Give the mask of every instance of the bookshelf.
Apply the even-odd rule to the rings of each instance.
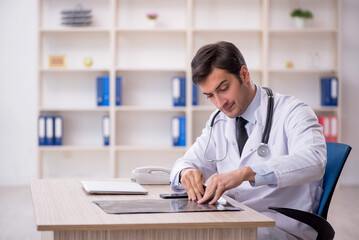
[[[199,106],[192,106],[192,88],[190,62],[196,51],[205,44],[222,40],[231,41],[241,50],[247,62],[252,80],[259,85],[271,87],[274,91],[296,96],[311,105],[317,114],[338,116],[340,140],[341,104],[341,0],[294,0],[175,0],[171,1],[157,0],[80,0],[83,7],[92,9],[92,25],[85,27],[65,27],[60,24],[61,10],[75,7],[72,0],[38,0],[38,115],[54,114],[63,116],[63,146],[38,146],[38,178],[71,176],[96,177],[129,177],[133,168],[148,165],[172,166],[176,159],[182,156],[200,134],[210,114],[216,108],[199,93]],[[321,76],[336,76],[339,80],[339,104],[335,107],[324,107],[320,105],[320,80]],[[171,117],[186,115],[186,147],[173,147],[171,141]],[[186,107],[172,107],[171,80],[174,75],[186,77]],[[98,107],[96,103],[96,76],[110,75],[110,106]],[[290,15],[291,10],[299,7],[312,10],[314,17],[304,29],[296,29]],[[101,120],[104,115],[109,115],[111,127],[110,146],[102,146]],[[50,68],[48,62],[49,55],[66,55],[67,64],[66,68]],[[122,76],[122,106],[115,106],[115,76]],[[155,27],[149,26],[146,16],[151,11],[159,14]],[[90,68],[83,65],[83,57],[93,57],[93,64]],[[295,67],[290,69],[285,66],[285,61],[291,61]]]

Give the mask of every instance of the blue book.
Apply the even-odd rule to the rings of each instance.
[[[193,92],[192,97],[192,104],[193,106],[197,106],[198,104],[198,86],[194,84],[192,84],[192,90],[193,88],[192,94]]]
[[[55,116],[54,119],[54,144],[57,145],[62,145],[63,133],[63,120],[61,116]]]
[[[173,117],[172,120],[172,142],[173,146],[186,146],[186,117],[184,116],[181,116],[177,117]]]
[[[104,143],[105,146],[109,146],[110,142],[110,119],[108,115],[104,116],[103,115],[102,122],[102,131]]]
[[[110,99],[109,95],[110,95],[109,83],[110,84],[109,80],[109,76],[104,76],[102,77],[103,89],[103,106],[109,106]]]
[[[116,97],[115,101],[117,107],[118,106],[122,105],[122,78],[119,76],[117,76],[116,79]]]
[[[38,120],[38,131],[39,145],[42,146],[46,145],[46,118],[44,116],[40,116]]]
[[[173,106],[186,106],[186,78],[184,77],[173,77],[172,80],[172,90]]]
[[[46,145],[54,145],[54,120],[52,116],[46,116]]]
[[[325,77],[321,78],[321,105],[324,106],[337,106],[338,104],[338,79],[335,77]]]

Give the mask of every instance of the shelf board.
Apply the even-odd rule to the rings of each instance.
[[[152,112],[182,112],[186,111],[186,107],[158,107],[140,106],[118,106],[117,108],[116,106],[116,111],[133,112],[151,111]]]
[[[116,71],[121,72],[184,72],[185,74],[186,69],[184,68],[122,68],[120,67],[116,69]]]
[[[311,74],[316,73],[335,73],[338,71],[335,69],[326,69],[314,68],[312,69],[271,69],[270,68],[269,73],[275,73],[279,74],[284,73],[291,73],[295,74],[302,73],[307,73]]]
[[[118,145],[120,146],[116,146],[116,150],[119,151],[170,151],[179,152],[183,152],[187,150],[186,147],[182,147],[166,146],[156,146],[138,145]]]
[[[122,28],[117,28],[116,31],[118,33],[186,33],[186,29],[164,28],[150,28],[152,27],[146,28],[126,28],[120,27]]]
[[[259,29],[219,29],[221,28],[213,29],[200,28],[196,28],[192,30],[194,31],[192,32],[197,33],[215,33],[219,32],[224,33],[261,33],[262,31],[262,30],[258,28]]]
[[[320,106],[318,107],[313,107],[313,110],[316,112],[322,112],[333,113],[337,113],[338,111],[338,106]]]
[[[40,71],[43,72],[50,72],[48,73],[55,72],[104,72],[104,71],[108,72],[111,70],[108,68],[93,68],[91,67],[87,68],[83,67],[85,68],[41,68]]]
[[[216,110],[217,110],[215,106],[210,105],[206,106],[205,105],[203,106],[193,106],[193,111],[199,111],[197,112],[204,111],[208,111],[212,112]]]
[[[308,33],[313,34],[318,33],[336,33],[339,31],[336,29],[329,29],[311,28],[304,28],[302,29],[270,29],[269,32],[271,34],[304,34]]]
[[[53,111],[66,112],[106,112],[110,110],[110,107],[106,106],[108,107],[41,107],[38,109],[42,112],[49,111],[49,112]]]
[[[42,33],[108,33],[110,32],[110,28],[94,27],[67,27],[69,28],[61,27],[57,27],[55,28],[41,28],[38,30]]]
[[[63,145],[59,146],[40,146],[37,148],[41,151],[61,152],[62,151],[109,151],[109,147],[108,146],[98,145]]]

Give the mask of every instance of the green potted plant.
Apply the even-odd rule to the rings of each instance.
[[[297,28],[303,28],[305,25],[305,20],[308,19],[312,19],[314,17],[312,13],[308,10],[303,10],[299,8],[293,10],[290,15],[294,18],[296,25]]]

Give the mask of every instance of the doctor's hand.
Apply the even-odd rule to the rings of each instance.
[[[215,204],[225,191],[236,187],[242,184],[243,181],[255,181],[255,174],[250,167],[245,167],[228,172],[219,174],[215,174],[211,176],[208,182],[204,196],[197,203],[205,203],[213,197],[209,204]]]
[[[188,197],[189,200],[197,200],[201,199],[204,193],[204,189],[203,187],[205,182],[205,178],[201,171],[197,169],[188,168],[181,171],[180,176],[180,181],[185,190],[186,190]]]

